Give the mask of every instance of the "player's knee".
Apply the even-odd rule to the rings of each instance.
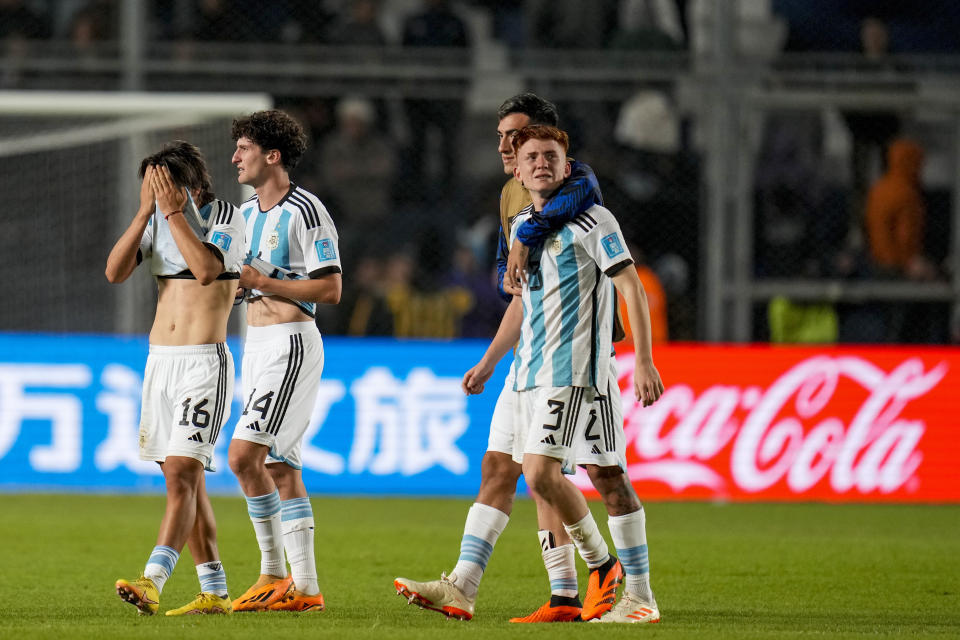
[[[538,457],[529,455],[522,468],[525,479],[532,491],[549,502],[556,492],[558,483],[563,481],[559,468],[559,464],[553,464],[548,460],[531,460]]]
[[[511,491],[515,491],[517,482],[522,471],[521,465],[517,463],[507,454],[495,452],[487,452],[484,456],[481,467],[481,486],[491,489],[504,488]]]

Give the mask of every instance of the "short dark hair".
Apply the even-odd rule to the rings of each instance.
[[[282,165],[287,172],[296,167],[307,147],[307,137],[301,125],[291,115],[279,110],[264,110],[234,119],[232,126],[232,139],[236,141],[243,136],[267,151],[275,149],[280,152]]]
[[[526,92],[512,97],[503,102],[497,113],[499,121],[513,113],[521,113],[527,115],[530,119],[530,124],[541,124],[556,127],[559,123],[559,115],[556,105],[530,92]]]
[[[173,181],[178,187],[185,187],[190,191],[199,190],[199,197],[196,203],[199,208],[213,201],[212,181],[202,153],[199,148],[188,142],[181,140],[177,140],[164,144],[160,151],[144,158],[141,162],[138,174],[142,180],[149,165],[166,166]]]

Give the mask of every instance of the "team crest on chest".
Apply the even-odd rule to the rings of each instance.
[[[270,250],[274,250],[278,248],[280,243],[280,237],[278,229],[274,229],[267,238],[266,245]]]
[[[553,255],[558,255],[562,252],[563,246],[562,240],[559,235],[555,235],[550,243],[550,250]]]

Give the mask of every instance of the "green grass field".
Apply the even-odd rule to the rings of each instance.
[[[531,501],[519,499],[510,525],[499,540],[482,585],[475,618],[469,622],[450,621],[438,614],[407,605],[391,588],[395,575],[432,580],[455,565],[467,500],[348,499],[314,498],[319,574],[328,609],[320,614],[243,614],[205,618],[140,617],[113,593],[114,579],[138,575],[151,549],[163,507],[162,496],[0,495],[0,638],[328,638],[458,638],[555,637],[558,632],[584,638],[621,638],[640,634],[652,638],[800,638],[919,637],[960,638],[960,506],[731,505],[656,503],[646,504],[653,584],[664,619],[660,625],[510,625],[507,618],[531,612],[547,598],[547,584],[535,533],[535,515]],[[259,556],[242,499],[216,498],[220,546],[232,595],[239,595],[258,574]],[[198,587],[190,556],[185,552],[161,597],[161,612],[191,600]],[[606,517],[597,503],[591,505],[604,533]],[[586,575],[581,564],[581,595]]]

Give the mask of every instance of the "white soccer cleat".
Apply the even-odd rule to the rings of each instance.
[[[423,583],[399,577],[393,582],[398,594],[404,596],[409,604],[415,604],[422,608],[433,610],[455,619],[464,620],[470,620],[473,616],[475,598],[469,598],[443,573],[441,579]]]
[[[625,593],[620,601],[614,605],[612,609],[601,617],[590,620],[591,623],[660,623],[660,613],[656,604],[647,602],[632,593]]]

